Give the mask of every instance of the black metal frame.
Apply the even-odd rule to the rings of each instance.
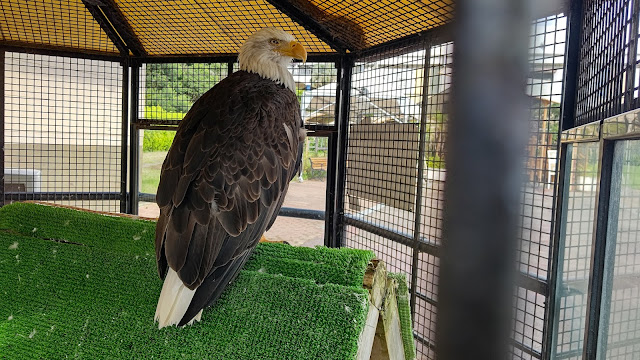
[[[129,72],[130,66],[128,58],[125,58],[122,62],[123,79],[122,86],[122,113],[121,136],[122,134],[121,143],[121,180],[120,203],[120,213],[127,213],[128,209],[128,197],[127,193],[128,187],[127,179],[128,169],[128,147],[127,147],[129,124],[129,80]]]
[[[583,354],[583,359],[595,359],[600,321],[600,313],[604,275],[607,228],[609,217],[609,207],[611,183],[612,167],[614,151],[614,142],[603,139],[600,143],[599,159],[598,164],[598,185],[596,189],[596,201],[595,220],[593,226],[593,241],[592,249],[588,291],[586,326]]]
[[[140,86],[139,85],[139,73],[141,64],[135,61],[131,63],[131,77],[130,81],[131,87],[129,122],[129,160],[130,164],[129,169],[129,182],[128,213],[133,214],[138,214],[139,194],[139,177],[140,165],[139,140],[140,132],[137,126],[139,109],[138,108]]]
[[[351,77],[355,60],[401,48],[410,51],[412,46],[421,46],[425,36],[433,36],[443,43],[452,39],[453,26],[447,25],[402,39],[392,41],[361,52],[347,54],[343,52],[353,46],[330,40],[325,32],[323,37],[321,29],[308,25],[309,18],[305,16],[296,16],[295,21],[307,23],[306,27],[330,45],[338,50],[340,54],[310,54],[309,61],[336,62],[338,67],[336,102],[335,126],[311,126],[307,127],[317,136],[329,136],[329,151],[326,211],[320,212],[283,208],[280,215],[298,217],[325,221],[325,245],[338,248],[344,244],[344,225],[353,226],[414,248],[412,283],[412,309],[415,305],[415,299],[419,298],[435,305],[436,301],[417,291],[415,284],[417,277],[417,256],[420,251],[440,257],[440,247],[431,241],[420,237],[417,229],[414,234],[403,234],[344,215],[344,192],[346,164],[346,149],[348,138],[348,116],[350,107]],[[112,30],[106,32],[122,52],[121,56],[108,56],[101,54],[77,53],[72,49],[55,48],[43,49],[32,49],[30,44],[3,45],[1,51],[15,51],[122,62],[123,69],[122,141],[122,180],[120,193],[45,193],[24,195],[4,192],[3,181],[0,190],[2,204],[7,200],[64,200],[81,199],[121,201],[121,211],[134,214],[140,199],[149,200],[147,195],[138,193],[139,154],[138,149],[139,129],[174,129],[177,123],[152,121],[138,118],[139,78],[140,65],[144,63],[167,62],[227,62],[231,71],[236,58],[235,54],[191,57],[149,57],[136,44],[135,37],[121,39]],[[569,37],[567,55],[567,71],[564,85],[565,93],[560,131],[574,127],[576,88],[580,50],[580,22],[582,18],[582,0],[571,0]],[[561,229],[555,226],[550,263],[549,283],[530,278],[518,280],[524,287],[545,294],[549,302],[545,316],[545,337],[543,355],[547,360],[552,351],[552,324],[554,316],[555,282],[557,270],[558,235]],[[111,1],[95,0],[83,0],[94,16],[105,16],[108,22],[98,21],[105,29],[109,22],[116,23],[117,14],[107,10],[113,6]],[[558,175],[557,204],[562,204],[563,173],[566,167],[566,145],[561,145]],[[4,98],[0,102],[0,121],[2,136],[4,131]],[[279,9],[290,2],[270,0]],[[4,178],[4,156],[0,156],[2,174]],[[555,215],[556,224],[563,214],[558,210]],[[421,187],[418,188],[417,205],[421,200]],[[421,128],[420,146],[423,146],[424,134]],[[426,339],[422,339],[423,343],[433,347]],[[417,340],[421,341],[419,334],[414,334]],[[95,11],[103,7],[101,13]],[[4,68],[4,55],[1,62]],[[134,55],[130,58],[129,51]],[[417,222],[420,215],[416,214]],[[591,285],[598,286],[597,282]]]
[[[4,175],[5,165],[5,156],[4,152],[5,146],[5,91],[5,50],[0,48],[0,93],[1,97],[0,102],[0,206],[5,206],[5,179]]]
[[[640,122],[635,118],[640,110],[634,110],[627,113],[600,121],[563,131],[561,147],[559,176],[557,195],[557,206],[552,263],[552,271],[550,275],[551,293],[547,310],[548,314],[545,326],[547,332],[545,336],[545,359],[549,359],[558,355],[555,348],[557,330],[556,315],[559,311],[556,298],[562,283],[558,277],[562,272],[562,265],[558,257],[562,243],[561,238],[564,230],[563,225],[566,220],[567,199],[563,196],[569,172],[567,153],[567,145],[578,143],[599,143],[598,173],[595,208],[593,219],[592,252],[590,256],[590,269],[587,294],[588,298],[582,353],[570,352],[561,356],[568,357],[581,355],[583,359],[592,360],[598,356],[598,343],[601,333],[606,334],[608,329],[601,324],[601,313],[611,305],[602,302],[605,268],[613,265],[606,260],[610,257],[606,250],[611,248],[607,238],[610,224],[611,188],[612,182],[615,145],[618,140],[640,140]],[[617,125],[621,123],[629,126],[622,128]]]

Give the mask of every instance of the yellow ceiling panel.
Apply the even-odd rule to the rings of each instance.
[[[3,16],[0,20],[0,31],[3,41],[33,44],[37,46],[55,47],[113,54],[117,54],[118,50],[80,0],[1,0],[0,5]]]
[[[325,14],[326,21],[323,25],[329,27],[333,33],[340,34],[342,38],[349,39],[352,44],[357,44],[360,49],[369,47],[418,33],[448,23],[453,17],[453,0],[318,0],[308,0],[312,5]],[[344,26],[347,22],[352,27],[349,32],[344,31]],[[307,0],[300,0],[305,3]]]
[[[116,3],[140,40],[149,55],[187,55],[210,54],[233,54],[238,52],[240,46],[249,35],[262,28],[269,26],[279,27],[295,36],[312,53],[334,52],[327,44],[286,16],[266,1],[255,0],[249,1],[227,1],[183,0],[160,1],[116,0]]]
[[[269,26],[279,27],[291,33],[304,44],[310,53],[334,53],[334,49],[303,26],[292,20],[266,0],[104,0],[96,4],[112,10],[111,16],[124,18],[149,56],[194,56],[237,53],[240,46],[249,35],[262,28]],[[316,22],[307,27],[321,30],[324,39],[332,38],[332,44],[354,50],[360,50],[414,34],[448,23],[453,18],[453,0],[288,0],[289,11],[299,11],[298,15],[306,16]],[[0,19],[0,40],[7,43],[25,43],[45,47],[56,47],[87,52],[117,54],[118,50],[87,9],[81,0],[1,0],[0,5],[2,12]],[[121,20],[113,19],[116,27],[121,25]]]

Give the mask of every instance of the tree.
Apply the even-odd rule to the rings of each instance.
[[[146,106],[157,106],[171,112],[187,112],[191,106],[202,94],[208,90],[222,78],[223,64],[206,64],[202,63],[186,64],[174,64],[161,63],[157,64],[148,64],[146,70]]]

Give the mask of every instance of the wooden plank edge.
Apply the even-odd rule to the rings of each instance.
[[[359,337],[358,344],[358,351],[356,357],[357,360],[368,360],[370,359],[380,312],[379,311],[383,303],[386,292],[387,280],[387,273],[385,263],[374,258],[367,267],[363,281],[363,287],[369,290],[369,309],[364,327]]]
[[[398,284],[395,279],[387,278],[387,291],[384,301],[384,305],[381,312],[381,317],[383,321],[384,329],[384,336],[386,340],[386,344],[388,355],[390,360],[405,360],[405,354],[402,336],[400,319],[397,301],[397,294]]]
[[[92,210],[74,206],[58,204],[49,202],[41,201],[29,200],[27,201],[22,201],[22,203],[29,203],[47,206],[60,208],[64,208],[79,211],[98,214],[108,216],[117,217],[128,218],[136,220],[141,220],[157,222],[157,218],[146,217],[135,215],[120,213]]]

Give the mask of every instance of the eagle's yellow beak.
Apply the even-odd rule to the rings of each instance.
[[[307,56],[307,52],[305,48],[298,41],[292,41],[288,43],[284,43],[279,47],[278,51],[285,56],[289,56],[293,58],[303,60],[301,61],[306,62]]]

